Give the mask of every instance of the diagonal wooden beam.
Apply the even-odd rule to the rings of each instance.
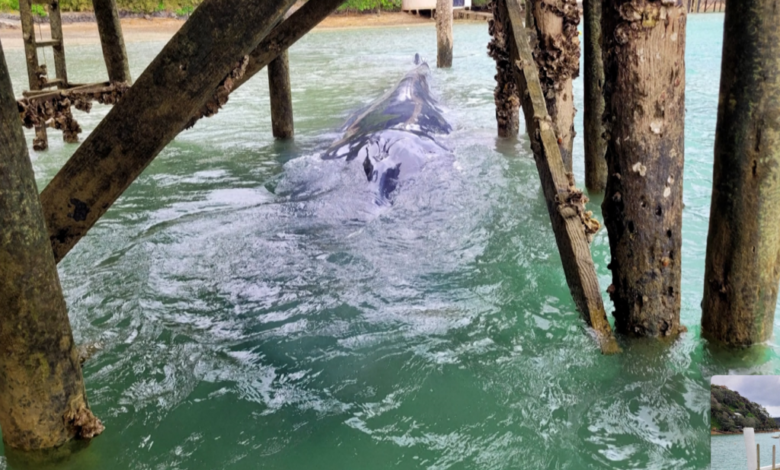
[[[237,60],[253,51],[296,0],[205,0],[147,68],[128,92],[113,108],[44,190],[40,196],[56,261],[61,260],[170,141],[182,130],[184,126],[213,93],[222,79],[235,69]]]
[[[243,75],[233,80],[231,92],[238,88],[259,72],[327,17],[337,9],[346,0],[318,0],[309,1],[272,30],[268,35],[251,53]],[[198,119],[212,115],[227,102],[227,95],[216,93],[192,118],[186,127],[192,127]]]
[[[517,0],[497,0],[496,5],[498,18],[509,18],[510,27],[506,29],[510,60],[516,65],[515,74],[524,114],[527,131],[531,141],[536,163],[567,282],[576,305],[586,322],[595,332],[603,353],[610,354],[620,351],[607,318],[589,245],[589,236],[598,229],[599,225],[583,207],[587,199],[570,181],[566,172],[551,119],[547,112],[545,101],[536,66],[523,24],[522,10]]]

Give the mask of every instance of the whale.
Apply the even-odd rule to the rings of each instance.
[[[328,147],[321,157],[326,160],[344,159],[348,162],[355,162],[360,164],[367,180],[374,190],[375,202],[380,205],[391,203],[393,195],[402,183],[420,172],[429,159],[452,155],[450,151],[436,139],[449,134],[452,130],[429,87],[430,67],[418,54],[414,58],[415,67],[402,78],[396,86],[367,106],[351,115],[342,128],[343,136]]]

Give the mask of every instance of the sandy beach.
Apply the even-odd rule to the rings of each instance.
[[[381,26],[406,26],[433,25],[433,19],[402,12],[385,12],[379,15],[373,14],[345,14],[333,15],[327,18],[314,29],[367,28]],[[184,24],[184,20],[167,18],[127,18],[122,20],[122,25],[124,36],[126,42],[138,42],[167,40]],[[92,22],[80,22],[63,24],[63,31],[66,48],[70,45],[92,44],[100,42],[96,23]],[[4,49],[23,48],[23,42],[20,28],[0,27],[0,38]],[[49,25],[43,24],[40,28],[40,34],[45,38],[50,38]],[[7,20],[4,24],[13,24]],[[38,33],[38,25],[35,32]]]

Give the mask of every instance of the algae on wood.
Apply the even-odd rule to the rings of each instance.
[[[715,141],[713,187],[706,259],[702,323],[702,334],[707,338],[733,346],[747,346],[768,340],[772,336],[780,273],[780,14],[775,0],[727,0],[726,5],[719,106]]]

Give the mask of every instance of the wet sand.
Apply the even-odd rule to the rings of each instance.
[[[433,24],[433,19],[402,12],[385,12],[380,15],[372,14],[333,15],[325,19],[316,29],[366,28],[382,26],[406,26],[429,25]],[[183,25],[184,20],[165,18],[154,18],[150,19],[136,18],[122,19],[123,34],[126,42],[139,42],[167,40]],[[96,23],[90,22],[63,24],[63,32],[66,48],[70,45],[95,44],[100,42]],[[4,49],[23,48],[23,43],[20,28],[14,29],[0,27],[0,38]],[[40,34],[45,38],[50,38],[49,25],[41,25]],[[39,29],[36,24],[36,35]]]

